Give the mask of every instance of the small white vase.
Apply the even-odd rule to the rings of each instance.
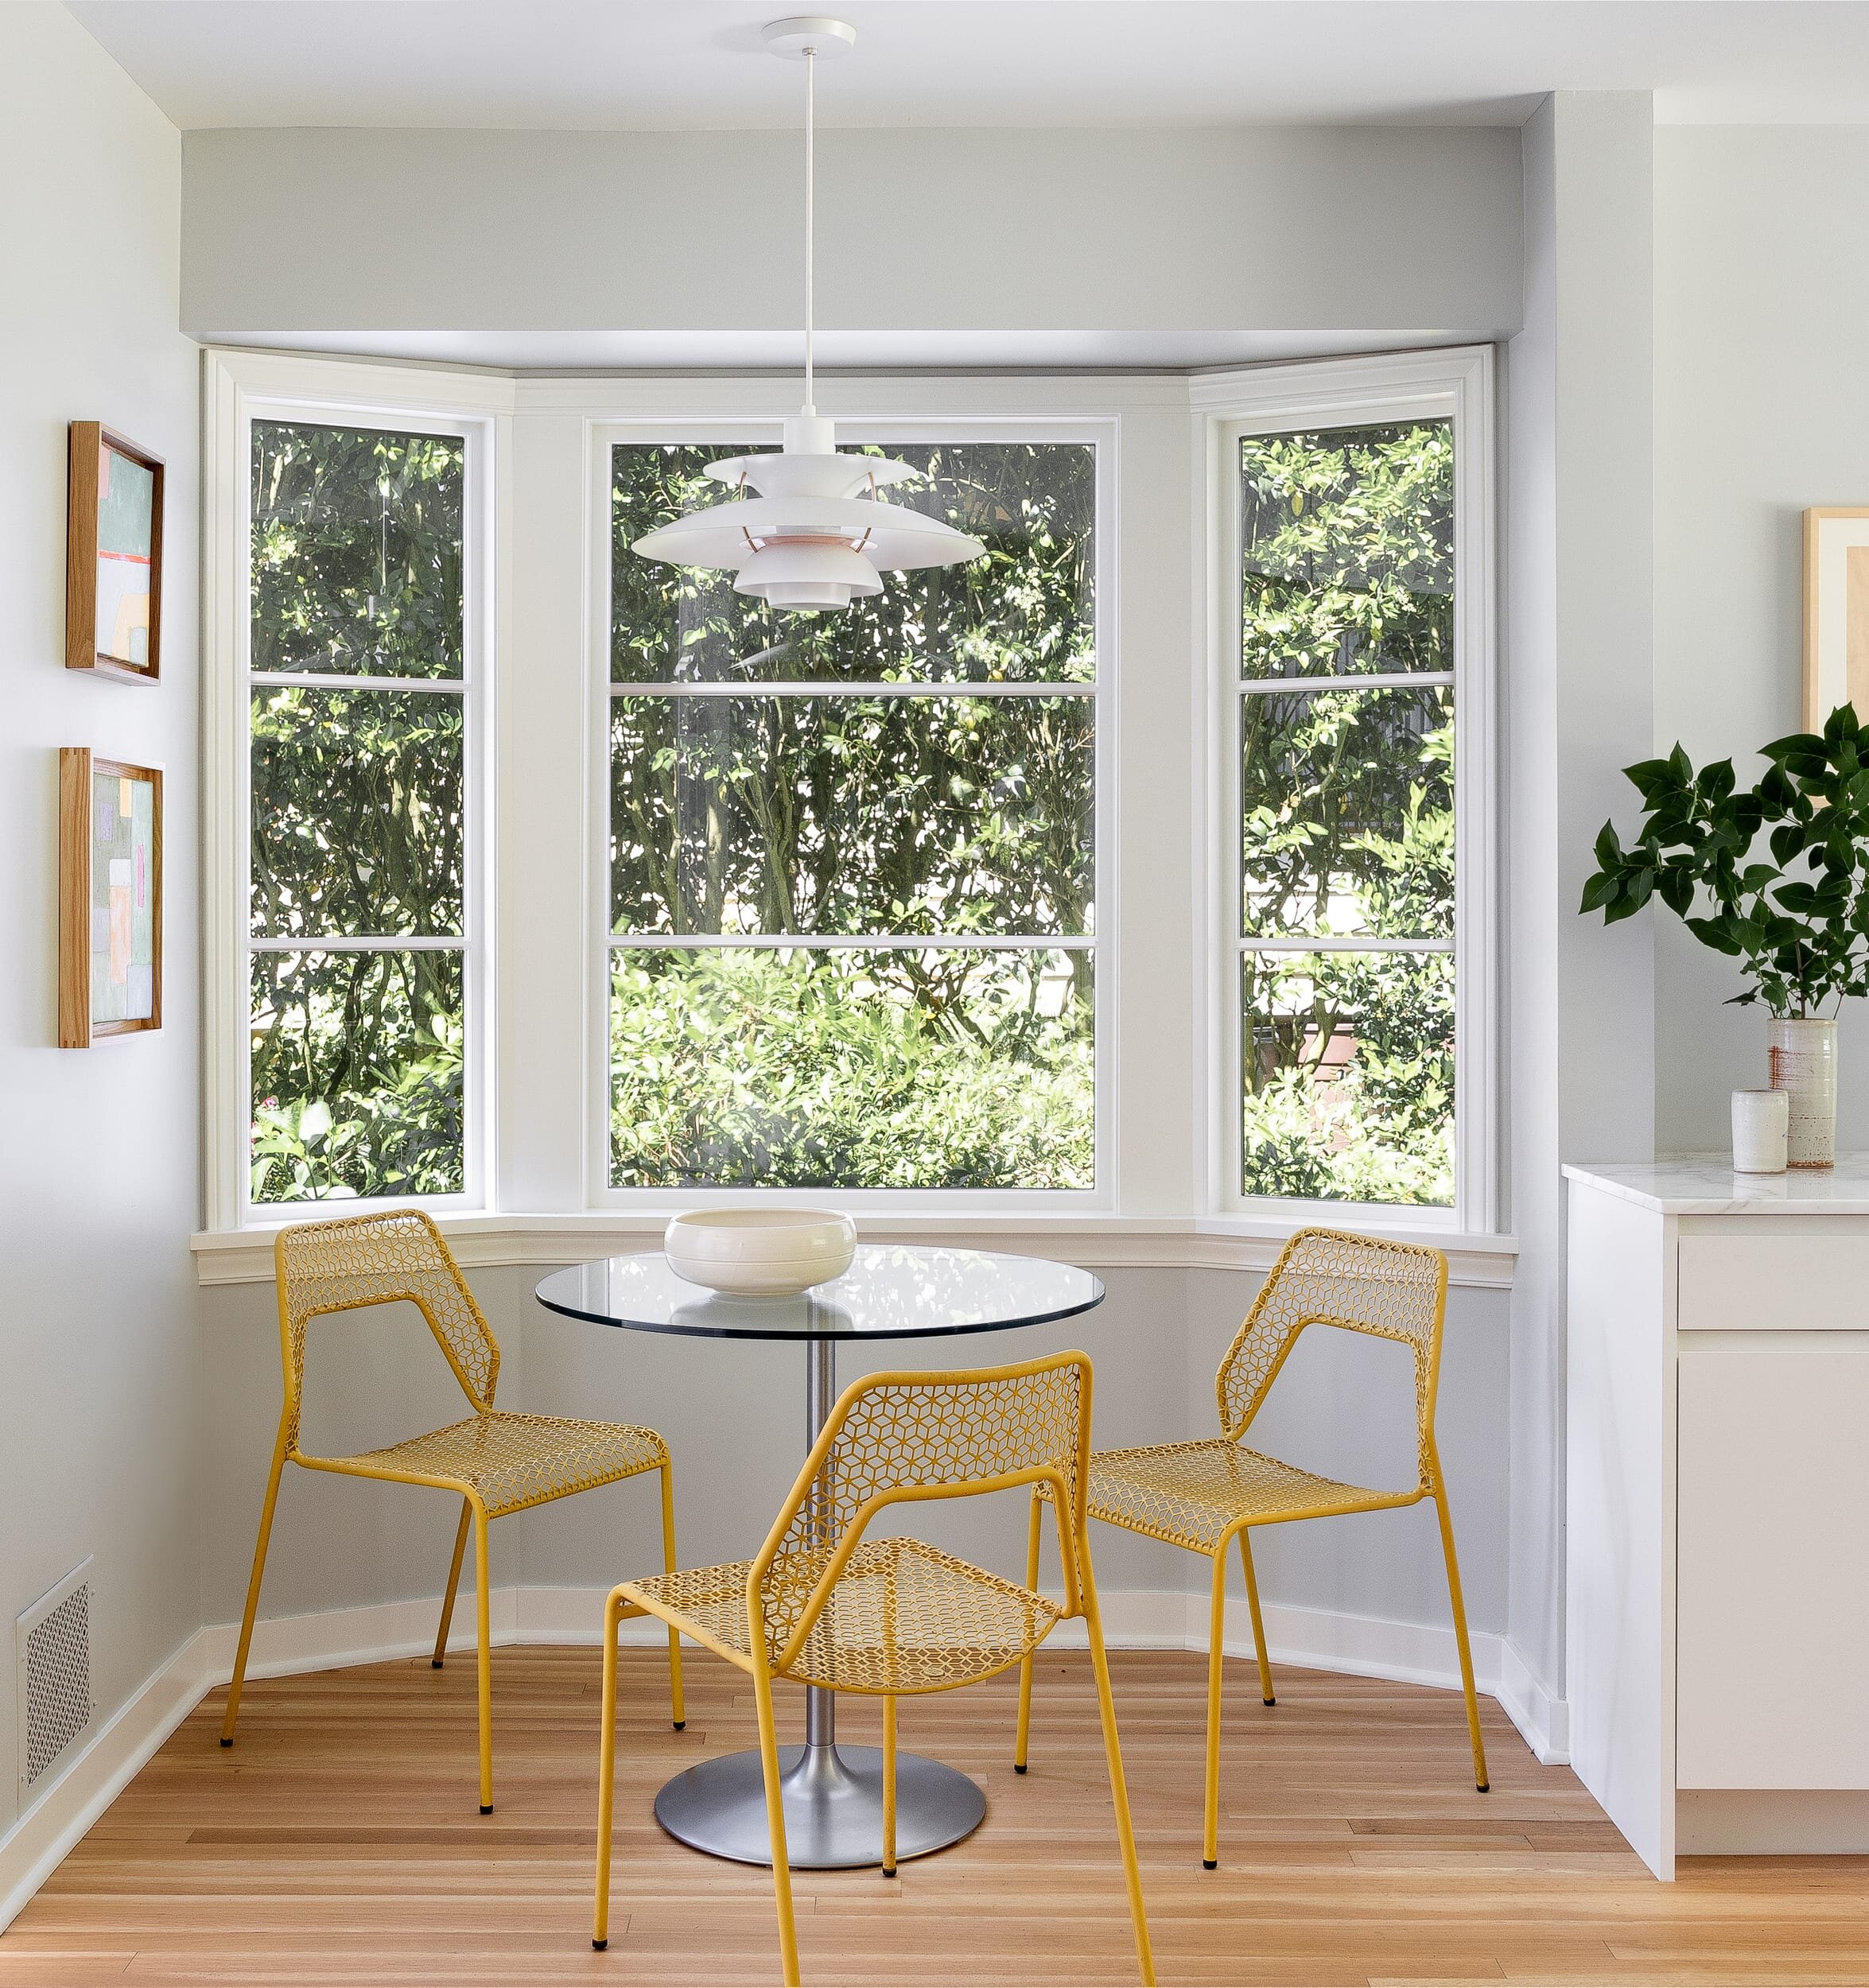
[[[1769,1063],[1771,1088],[1788,1093],[1787,1164],[1793,1169],[1826,1169],[1835,1164],[1836,1025],[1835,1019],[1773,1017],[1769,1023]]]
[[[1782,1175],[1788,1165],[1789,1092],[1774,1089],[1745,1089],[1731,1093],[1732,1166],[1735,1172],[1756,1175]]]

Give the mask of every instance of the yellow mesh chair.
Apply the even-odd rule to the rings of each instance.
[[[1030,1653],[1061,1620],[1086,1620],[1141,1980],[1154,1976],[1084,1517],[1093,1369],[1086,1354],[1068,1353],[1024,1364],[972,1371],[882,1373],[852,1384],[837,1404],[760,1553],[753,1560],[626,1582],[612,1590],[606,1612],[594,1947],[606,1947],[613,1805],[618,1621],[655,1615],[752,1675],[756,1696],[785,1983],[799,1982],[772,1695],[775,1678],[884,1698],[884,1787],[881,1856],[884,1876],[894,1876],[897,1697],[950,1690],[997,1675]],[[978,1495],[1027,1485],[1044,1489],[1056,1513],[1064,1595],[1061,1603],[1008,1582],[911,1538],[864,1539],[874,1517],[896,1504]]]
[[[1210,1623],[1203,1865],[1217,1866],[1220,1690],[1227,1549],[1237,1539],[1246,1589],[1264,1703],[1276,1703],[1249,1536],[1253,1526],[1405,1507],[1431,1498],[1438,1508],[1477,1788],[1486,1792],[1488,1780],[1450,1512],[1433,1431],[1447,1272],[1440,1251],[1319,1229],[1298,1232],[1285,1247],[1218,1369],[1215,1384],[1222,1438],[1098,1453],[1089,1460],[1089,1516],[1210,1557],[1213,1565]],[[1302,1330],[1317,1323],[1404,1342],[1414,1354],[1419,1475],[1415,1488],[1396,1493],[1373,1490],[1314,1475],[1244,1446],[1242,1440]],[[1032,1668],[1029,1655],[1022,1666],[1015,1768],[1027,1768]],[[1028,1581],[1037,1579],[1041,1486],[1034,1490]]]
[[[476,1550],[480,1813],[492,1812],[491,1680],[488,1529],[489,1520],[651,1470],[660,1471],[665,1565],[675,1567],[670,1462],[664,1442],[652,1429],[495,1411],[500,1349],[432,1219],[418,1210],[400,1210],[283,1229],[274,1242],[283,1376],[283,1404],[220,1741],[231,1746],[278,1495],[285,1464],[453,1492],[464,1501],[432,1661],[441,1668],[470,1524]],[[420,1309],[474,1411],[465,1420],[380,1450],[342,1458],[307,1455],[298,1447],[307,1326],[315,1316],[404,1300]],[[685,1722],[678,1638],[671,1628],[669,1640],[672,1717],[678,1730]]]

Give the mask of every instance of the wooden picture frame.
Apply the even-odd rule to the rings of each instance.
[[[162,1002],[162,770],[95,758],[86,747],[60,750],[60,834],[58,1039],[60,1048],[87,1048],[99,1038],[161,1029]]]
[[[1805,511],[1805,596],[1803,686],[1803,720],[1806,730],[1820,733],[1831,711],[1845,701],[1854,705],[1859,717],[1869,722],[1869,507],[1813,507]]]
[[[144,683],[159,680],[165,472],[164,460],[95,421],[69,423],[66,666]]]

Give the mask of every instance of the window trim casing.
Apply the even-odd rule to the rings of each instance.
[[[748,442],[777,447],[783,417],[732,414],[617,416],[586,421],[589,559],[587,650],[590,865],[587,883],[586,1081],[583,1085],[585,1206],[593,1210],[654,1212],[758,1201],[779,1206],[818,1206],[829,1193],[853,1213],[1108,1213],[1119,1206],[1117,1046],[1118,1031],[1117,714],[1117,631],[1120,623],[1117,526],[1120,417],[1111,416],[867,414],[838,410],[839,446],[971,441],[1091,445],[1096,452],[1095,600],[1096,678],[1092,686],[1060,685],[1065,694],[1089,695],[1095,724],[1094,888],[1096,920],[1089,948],[1094,960],[1094,1186],[1089,1189],[616,1188],[609,1181],[609,991],[608,863],[611,549],[609,451],[617,443]]]
[[[496,491],[508,453],[510,382],[270,355],[209,351],[203,353],[204,502],[203,546],[204,914],[203,941],[204,1198],[210,1229],[240,1230],[395,1207],[418,1207],[441,1214],[474,1213],[491,1206],[495,1149],[497,940],[495,724],[503,527]],[[255,418],[298,419],[462,436],[465,441],[463,510],[464,916],[464,1190],[460,1194],[255,1203],[251,1200],[250,881],[251,833],[250,656],[251,425]]]
[[[1207,1068],[1206,1206],[1216,1214],[1294,1225],[1308,1222],[1493,1235],[1500,1217],[1498,861],[1497,481],[1494,352],[1484,344],[1371,357],[1311,361],[1203,376],[1191,382],[1191,404],[1201,431],[1206,523],[1195,577],[1206,633],[1206,738],[1197,747],[1204,773],[1205,1023],[1199,1037]],[[1241,584],[1236,454],[1242,435],[1424,417],[1451,418],[1455,437],[1455,1190],[1451,1208],[1245,1195],[1241,1190],[1241,1048],[1234,981],[1241,891],[1238,649]]]

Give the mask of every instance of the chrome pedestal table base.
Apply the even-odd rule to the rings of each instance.
[[[883,1791],[881,1749],[830,1745],[780,1748],[788,1862],[793,1869],[841,1869],[876,1866],[881,1858]],[[709,1854],[744,1863],[769,1866],[771,1862],[761,1757],[754,1749],[705,1761],[666,1783],[655,1800],[656,1819],[670,1835]],[[926,1757],[898,1753],[897,1858],[900,1862],[946,1847],[971,1833],[983,1820],[986,1804],[982,1789],[965,1774]]]
[[[883,1755],[880,1747],[837,1747],[835,1734],[836,1693],[807,1687],[806,1745],[779,1748],[788,1862],[794,1869],[841,1869],[880,1865],[882,1860]],[[729,1860],[767,1866],[772,1862],[761,1753],[756,1749],[706,1760],[671,1779],[659,1792],[654,1807],[658,1821],[670,1835],[697,1850]],[[985,1815],[985,1792],[968,1776],[932,1759],[898,1751],[896,1849],[898,1862],[944,1848],[971,1834]],[[834,1342],[807,1342],[807,1454],[814,1445],[836,1400]]]

